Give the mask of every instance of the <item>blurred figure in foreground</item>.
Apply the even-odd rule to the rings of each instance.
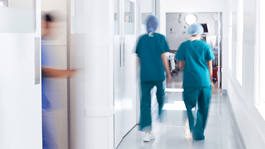
[[[136,54],[138,55],[140,64],[140,69],[141,91],[140,116],[139,131],[145,131],[145,136],[144,141],[147,142],[156,138],[154,136],[151,132],[152,130],[151,103],[151,97],[150,93],[151,89],[155,86],[157,87],[157,91],[156,95],[159,106],[159,117],[161,116],[164,103],[164,87],[163,83],[165,79],[165,71],[166,69],[167,83],[171,82],[172,77],[171,76],[168,64],[168,60],[166,58],[165,53],[169,51],[169,47],[165,37],[160,34],[155,32],[158,26],[159,21],[156,16],[151,15],[147,18],[147,22],[146,22],[148,34],[142,35],[139,39],[136,49]]]
[[[47,49],[49,48],[43,44],[50,39],[52,34],[51,30],[53,25],[56,21],[54,20],[54,16],[51,14],[46,13],[42,17],[42,44],[41,48],[42,64],[42,121],[43,145],[43,149],[59,149],[59,148],[57,140],[57,131],[53,111],[57,110],[60,106],[58,96],[59,89],[56,85],[55,87],[54,80],[52,79],[61,78],[68,78],[74,75],[75,70],[60,70],[55,68],[57,65],[58,67],[57,62],[59,58],[55,57],[54,53],[51,53],[51,50]]]
[[[213,52],[211,48],[208,44],[201,40],[201,34],[205,31],[201,25],[202,24],[195,23],[188,28],[188,32],[191,36],[190,40],[187,41],[181,44],[177,52],[176,57],[179,61],[179,67],[184,67],[183,86],[184,90],[183,94],[183,98],[186,106],[189,122],[189,126],[194,140],[205,140],[204,131],[206,125],[210,103],[212,86],[214,87],[212,80],[212,62],[215,58]],[[194,118],[191,110],[195,107],[198,101],[198,108],[196,125],[194,127]]]

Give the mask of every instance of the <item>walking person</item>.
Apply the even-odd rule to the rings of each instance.
[[[136,53],[139,57],[140,69],[141,90],[140,113],[140,117],[139,130],[145,132],[144,142],[148,142],[151,140],[155,139],[155,137],[152,133],[152,128],[151,105],[151,94],[150,92],[155,85],[157,88],[157,92],[156,94],[158,103],[159,111],[159,118],[162,114],[162,110],[164,103],[164,87],[163,83],[165,79],[165,70],[166,72],[167,82],[170,83],[172,78],[170,72],[167,59],[166,58],[165,53],[169,51],[169,47],[167,42],[165,36],[155,32],[158,26],[159,22],[158,18],[153,15],[149,15],[146,22],[147,30],[147,34],[142,35],[139,39],[136,49]]]
[[[211,97],[212,87],[214,87],[212,80],[212,62],[215,58],[213,52],[211,48],[208,44],[201,40],[201,34],[203,34],[204,30],[201,24],[195,23],[188,28],[188,32],[191,36],[190,40],[182,43],[179,48],[176,55],[176,59],[179,60],[179,67],[184,67],[183,82],[183,90],[184,88],[183,97],[184,101],[187,111],[189,122],[189,126],[194,140],[205,140],[204,132],[206,125],[210,103]],[[194,118],[192,113],[192,109],[196,106],[196,103],[198,103],[198,109],[197,116],[196,125],[194,125]]]
[[[58,85],[57,87],[54,79],[63,78],[69,78],[74,75],[75,71],[76,70],[62,70],[55,68],[57,66],[57,59],[54,53],[49,48],[49,46],[45,46],[44,43],[50,40],[50,39],[52,35],[52,29],[53,23],[55,23],[56,22],[53,15],[52,15],[48,13],[43,15],[42,20],[42,37],[41,54],[42,60],[41,58],[42,70],[42,125],[43,145],[43,149],[59,149],[57,135],[57,130],[55,122],[55,118],[54,111],[59,109],[60,107],[58,94],[59,90]]]

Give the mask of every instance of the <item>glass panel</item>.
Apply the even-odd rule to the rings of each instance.
[[[153,9],[153,0],[141,0],[141,33],[143,34],[147,32],[146,29],[146,20],[149,15],[154,14]]]
[[[119,24],[120,20],[120,0],[114,0],[114,33],[115,35],[119,35],[120,33],[120,22]]]
[[[75,2],[76,4],[75,0],[71,0],[71,32],[72,34],[75,33],[76,26],[75,21],[76,23],[75,18],[76,20],[75,13]]]
[[[230,26],[229,29],[229,68],[232,69],[232,26]]]
[[[0,0],[0,1],[4,1],[7,2],[8,7],[17,9],[26,10],[34,11],[35,9],[35,0]]]
[[[135,6],[134,2],[128,1],[130,0],[125,0],[124,7],[124,34],[127,35],[133,35],[135,32]]]
[[[259,35],[258,33],[259,39],[259,71],[259,80],[258,82],[260,86],[259,90],[260,94],[260,98],[262,99],[260,103],[265,103],[265,70],[265,66],[264,68],[265,62],[265,57],[264,59],[265,53],[265,49],[264,51],[265,45],[263,43],[265,39],[265,36],[263,36],[265,32],[265,28],[263,27],[265,24],[265,17],[264,19],[263,14],[265,14],[265,8],[264,10],[265,2],[265,1],[261,0],[260,2],[259,11]]]
[[[238,0],[238,30],[237,45],[238,47],[237,48],[238,52],[237,50],[237,73],[238,77],[242,78],[242,55],[243,57],[242,53],[243,49],[242,50],[243,46],[243,0]],[[240,81],[242,81],[241,79]]]
[[[6,22],[4,23],[0,23],[0,33],[31,33],[35,32],[36,27],[35,0],[0,0],[0,10],[0,14],[1,22]]]

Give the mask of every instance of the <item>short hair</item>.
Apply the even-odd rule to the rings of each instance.
[[[43,13],[42,20],[48,22],[53,22],[54,21],[54,17],[50,14],[49,13],[45,13],[44,15]]]
[[[64,15],[60,12],[56,10],[54,10],[52,11],[46,12],[42,12],[42,21],[51,22],[60,21],[64,21],[66,20]]]

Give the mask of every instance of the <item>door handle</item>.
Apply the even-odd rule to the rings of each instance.
[[[125,66],[125,38],[123,38],[123,66]]]
[[[41,47],[40,42],[41,44],[40,39],[41,38],[37,37],[35,39],[35,85],[36,85],[40,84],[41,76],[41,57],[40,59],[41,52],[40,45]]]
[[[119,51],[120,63],[120,67],[122,67],[122,50],[121,52],[122,48],[121,50],[122,46],[121,44],[122,44],[120,39],[120,46]]]

